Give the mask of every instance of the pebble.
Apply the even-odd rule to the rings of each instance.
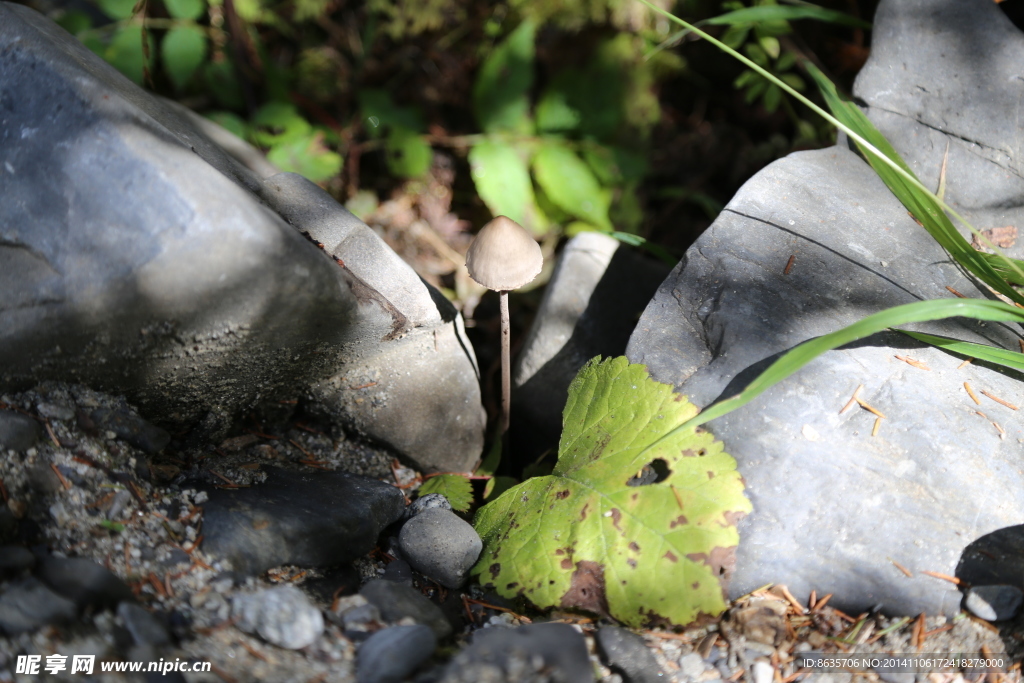
[[[0,450],[6,450],[25,451],[33,446],[38,440],[41,434],[41,429],[38,423],[29,417],[13,411],[0,410]]]
[[[113,409],[109,408],[100,408],[92,412],[89,417],[98,428],[112,433],[117,437],[144,452],[151,454],[158,453],[166,447],[171,439],[170,434],[165,430],[150,423],[144,419],[122,408]]]
[[[35,557],[31,551],[21,546],[0,546],[0,576],[14,575],[31,568],[35,565]]]
[[[0,631],[11,636],[28,631],[32,631],[46,625],[64,622],[74,618],[77,611],[73,602],[55,593],[37,579],[30,577],[10,584],[4,593],[0,595]]]
[[[625,683],[653,683],[664,680],[661,670],[654,655],[642,637],[623,628],[612,626],[606,626],[599,629],[596,634],[596,642],[607,665],[622,676]]]
[[[774,668],[770,663],[763,661],[756,661],[752,667],[752,677],[753,683],[772,683],[774,679]]]
[[[565,683],[594,683],[594,674],[585,639],[580,632],[568,624],[544,623],[522,626],[512,629],[502,628],[483,629],[474,633],[471,643],[450,662],[441,677],[441,683],[476,683],[484,678],[484,671],[489,681],[513,683],[529,680],[550,680]],[[537,675],[544,670],[545,679]]]
[[[696,680],[703,674],[706,668],[702,657],[697,653],[690,653],[680,658],[678,663],[683,674],[689,678]]]
[[[105,568],[89,559],[83,558],[63,558],[50,556],[42,560],[39,575],[42,580],[58,593],[71,600],[80,607],[91,606],[113,606],[122,601],[135,601],[134,595],[129,587],[117,576]]]
[[[313,643],[320,635],[324,628],[323,617],[319,609],[313,606],[305,594],[295,586],[287,585],[247,594],[243,593],[234,595],[231,612],[237,620],[236,625],[240,630],[251,633],[257,633],[268,642],[286,649],[300,649]]]
[[[399,535],[399,542],[403,552],[411,565],[426,576],[449,588],[455,589],[464,584],[470,570],[476,562],[482,550],[482,541],[471,525],[451,511],[440,508],[430,508],[418,514],[404,524]]]
[[[450,502],[444,495],[437,493],[429,493],[417,498],[406,509],[406,519],[411,518],[429,509],[442,509],[451,511],[452,509]]]
[[[964,607],[977,617],[989,621],[1002,621],[1014,618],[1020,610],[1024,596],[1020,588],[1010,585],[987,585],[985,586],[974,586],[967,592],[964,602]]]
[[[399,683],[404,680],[432,655],[437,645],[436,637],[429,627],[418,624],[415,625],[396,626],[380,630],[369,637],[359,648],[356,659],[356,677],[358,683]]]
[[[330,471],[306,472],[268,467],[264,483],[241,489],[213,489],[204,505],[203,530],[203,551],[215,557],[229,559],[235,571],[246,576],[255,576],[272,567],[289,564],[305,567],[322,567],[346,564],[367,553],[374,547],[382,530],[401,518],[405,507],[403,494],[399,489],[377,480]]]
[[[367,631],[372,626],[382,620],[379,609],[368,601],[364,596],[356,594],[338,599],[336,609],[328,615],[332,620],[341,625],[347,631]]]
[[[117,613],[137,645],[159,646],[170,642],[170,636],[164,623],[159,617],[133,602],[124,601],[118,605]]]
[[[401,559],[396,559],[388,564],[385,568],[385,571],[382,578],[389,581],[404,583],[412,586],[413,576],[412,569],[409,563]]]
[[[360,590],[359,594],[363,596],[379,610],[382,619],[388,622],[396,622],[404,618],[411,618],[416,622],[430,627],[438,639],[442,640],[452,633],[452,627],[441,608],[410,585],[379,579],[368,581]]]

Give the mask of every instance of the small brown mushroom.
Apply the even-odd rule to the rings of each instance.
[[[543,266],[543,257],[540,247],[531,235],[516,222],[504,216],[498,216],[483,227],[467,252],[466,263],[470,277],[483,286],[498,292],[500,301],[502,382],[502,434],[508,429],[510,417],[510,324],[508,304],[508,292],[524,286],[536,278]]]

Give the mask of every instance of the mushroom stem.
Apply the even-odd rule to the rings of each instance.
[[[508,303],[508,291],[499,291],[500,307],[501,351],[502,391],[502,420],[501,431],[503,435],[507,432],[510,422],[510,392],[511,388],[510,367],[510,319]]]

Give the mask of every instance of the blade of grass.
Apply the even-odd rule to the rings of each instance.
[[[675,258],[664,248],[647,240],[639,235],[616,231],[607,233],[617,240],[626,244],[643,249],[647,251],[668,265],[673,267],[677,264],[679,259]]]
[[[702,425],[746,405],[772,386],[794,374],[823,353],[898,325],[957,317],[966,317],[980,320],[1004,322],[1024,322],[1024,310],[998,301],[967,299],[941,299],[907,304],[880,311],[844,328],[801,344],[783,355],[756,378],[739,394],[711,406],[649,446],[648,449],[675,433]]]
[[[935,236],[941,233],[944,242],[954,248],[950,253],[960,265],[994,289],[1012,300],[1024,304],[1024,297],[1011,288],[989,265],[986,259],[975,257],[962,248],[966,241],[953,229],[959,241],[950,234],[945,222],[952,226],[949,216],[953,217],[987,246],[993,249],[1010,269],[1024,280],[1024,270],[1010,260],[986,237],[921,183],[880,133],[853,103],[841,101],[828,78],[820,77],[828,84],[830,92],[823,92],[831,108],[834,104],[859,130],[829,114],[806,97],[750,59],[719,41],[695,26],[645,0],[638,0],[650,9],[703,38],[766,78],[844,132],[854,141],[876,171],[882,163],[905,182],[897,187],[908,185],[917,191],[912,194],[905,192],[899,193],[890,185],[891,189],[904,204],[928,229],[930,224]],[[882,152],[874,143],[881,144],[887,153]],[[813,75],[817,70],[810,65],[809,72]],[[871,142],[861,133],[867,133],[871,138]],[[957,259],[958,254],[964,261]]]
[[[897,330],[902,333],[923,342],[949,352],[989,362],[1019,371],[1024,372],[1024,354],[1017,352],[987,345],[961,341],[950,338],[922,333],[903,330]]]
[[[698,25],[732,25],[744,23],[756,23],[776,21],[791,21],[805,19],[811,19],[831,23],[866,29],[872,28],[870,23],[846,13],[826,9],[822,7],[810,4],[803,4],[796,6],[772,5],[764,5],[744,8],[733,11],[699,22]]]

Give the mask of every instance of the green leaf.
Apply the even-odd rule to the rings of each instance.
[[[505,215],[537,235],[545,233],[547,224],[537,208],[527,164],[520,151],[511,145],[493,138],[488,138],[470,148],[469,156],[472,176],[477,192],[494,216]]]
[[[580,112],[569,104],[565,93],[556,89],[548,89],[538,103],[535,112],[537,130],[541,132],[566,132],[575,130],[579,127],[581,119]]]
[[[307,141],[312,131],[312,126],[299,113],[295,106],[289,103],[279,102],[269,102],[261,107],[252,117],[252,123],[259,129],[254,132],[254,138],[257,143],[264,146],[272,146],[298,140]]]
[[[245,104],[241,87],[231,62],[227,60],[220,61],[209,61],[202,68],[203,85],[206,92],[213,96],[219,106],[224,108],[240,110],[244,108]]]
[[[194,21],[200,18],[206,11],[206,0],[164,0],[164,4],[169,14],[174,18]]]
[[[906,175],[901,174],[876,156],[859,141],[854,141],[871,166],[891,191],[939,244],[961,265],[998,292],[1023,305],[1024,298],[999,275],[982,252],[975,250],[957,230],[934,194],[920,186],[920,182],[892,146],[855,104],[840,97],[834,85],[812,64],[806,61],[805,66],[816,83],[835,117],[896,164]],[[1013,269],[1013,262],[1004,258],[1007,268]],[[1024,271],[1019,276],[1024,277]]]
[[[478,121],[485,132],[510,131],[524,133],[529,133],[529,105],[528,94],[533,82],[535,24],[530,21],[524,21],[489,55],[480,68],[473,90],[473,102]]]
[[[397,176],[409,178],[424,176],[429,169],[433,156],[433,152],[429,144],[418,134],[406,128],[399,126],[392,126],[386,141],[386,157],[388,167],[391,173]]]
[[[143,51],[142,42],[142,27],[135,25],[118,28],[104,54],[104,58],[119,71],[137,84],[141,85],[143,81],[146,62]],[[149,65],[152,69],[152,55]]]
[[[805,342],[783,355],[745,388],[740,394],[710,406],[678,429],[683,430],[698,426],[747,404],[769,388],[793,374],[824,352],[898,325],[957,317],[966,317],[988,321],[1024,323],[1024,310],[999,301],[964,299],[940,299],[912,303],[890,308],[866,317],[858,322],[826,335]]]
[[[797,6],[777,5],[762,5],[740,9],[705,20],[702,24],[733,26],[743,24],[754,24],[777,21],[791,21],[803,19],[810,19],[865,29],[871,29],[871,24],[848,14],[808,4],[802,4]]]
[[[495,499],[508,490],[519,483],[519,480],[512,477],[504,476],[494,476],[488,480],[483,493],[483,499],[489,502]]]
[[[113,20],[123,20],[131,17],[137,0],[99,0],[100,9]]]
[[[125,525],[121,523],[108,520],[99,520],[99,526],[100,526],[114,532],[119,533],[124,531]]]
[[[612,230],[608,214],[610,200],[607,192],[602,189],[591,169],[573,151],[556,141],[545,141],[533,160],[533,170],[538,183],[553,203],[570,214],[583,219],[605,230]]]
[[[671,255],[666,249],[639,236],[634,234],[616,231],[611,233],[612,237],[626,244],[644,249],[668,265],[673,267],[677,264],[679,260]]]
[[[198,68],[206,60],[207,43],[206,36],[200,29],[193,25],[184,25],[171,28],[164,37],[161,44],[161,52],[164,68],[178,90],[183,89],[190,81]]]
[[[774,84],[769,84],[764,94],[763,102],[766,110],[769,114],[775,112],[780,104],[782,99],[782,91]]]
[[[608,147],[601,145],[588,145],[583,150],[582,155],[601,183],[609,186],[642,179],[647,173],[647,160],[644,154],[619,147]]]
[[[981,344],[960,341],[950,338],[903,330],[897,330],[918,340],[949,352],[985,361],[1024,372],[1024,354],[1017,352]]]
[[[521,595],[539,607],[577,608],[611,616],[633,627],[670,623],[684,626],[704,615],[717,615],[727,607],[722,581],[739,540],[735,522],[751,510],[735,462],[707,432],[690,430],[663,437],[698,411],[669,386],[650,379],[645,368],[620,357],[586,364],[572,383],[564,413],[558,460],[552,475],[526,481],[480,509],[474,524],[485,546],[473,573],[505,597]]]
[[[288,139],[272,146],[267,155],[268,160],[283,170],[298,173],[315,182],[320,182],[331,178],[340,171],[342,164],[342,156],[326,148],[323,142],[323,133],[318,131],[307,136]]]
[[[468,511],[473,501],[473,492],[471,483],[467,477],[457,474],[443,474],[427,478],[418,490],[419,497],[431,493],[439,493],[446,497],[454,510],[461,512]]]

